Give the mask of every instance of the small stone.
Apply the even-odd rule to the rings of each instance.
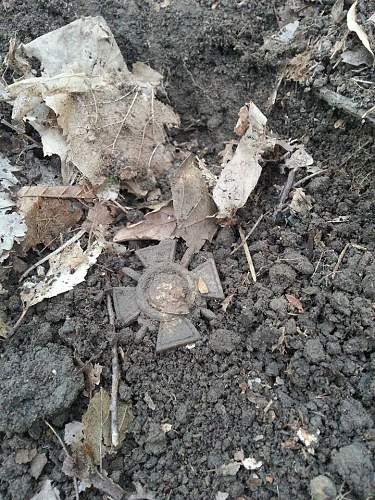
[[[371,453],[369,451],[364,445],[358,442],[356,442],[350,445],[340,448],[338,452],[333,452],[332,457],[332,464],[334,471],[340,475],[343,480],[347,483],[352,492],[360,498],[365,499],[375,491],[375,483],[374,470]]]
[[[304,356],[312,363],[318,363],[324,360],[326,357],[323,347],[319,339],[311,339],[306,342],[306,343],[304,347]]]
[[[335,485],[328,477],[323,475],[319,475],[310,481],[310,485],[311,499],[314,500],[336,500],[337,491]]]
[[[294,250],[289,249],[285,252],[283,257],[292,268],[301,274],[306,275],[312,275],[314,271],[314,267],[307,257]]]
[[[241,339],[240,335],[232,331],[224,329],[217,329],[211,336],[209,340],[209,345],[211,349],[215,352],[220,353],[229,353],[233,351],[237,346],[240,343]]]

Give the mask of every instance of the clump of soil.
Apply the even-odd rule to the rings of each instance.
[[[372,404],[375,390],[375,330],[374,185],[371,181],[375,148],[372,130],[322,103],[299,87],[285,83],[280,86],[277,102],[268,116],[271,128],[283,137],[300,139],[324,173],[303,184],[306,191],[313,199],[313,209],[302,217],[286,212],[273,216],[286,175],[271,166],[265,167],[258,188],[237,217],[246,234],[261,214],[266,214],[248,242],[257,274],[257,283],[252,283],[242,249],[231,255],[232,246],[240,242],[236,228],[221,228],[214,242],[203,248],[215,258],[226,296],[234,295],[226,312],[214,298],[208,304],[216,318],[194,318],[203,338],[191,350],[183,349],[156,356],[155,351],[156,331],[139,334],[136,327],[119,328],[123,352],[120,400],[132,401],[135,418],[121,451],[105,459],[103,469],[129,493],[135,480],[162,499],[214,499],[219,491],[228,493],[228,498],[290,499],[310,498],[309,483],[316,476],[326,476],[343,492],[351,491],[347,498],[364,499],[374,492],[375,411]],[[264,111],[279,71],[272,59],[259,57],[264,37],[278,30],[274,7],[280,7],[284,2],[252,2],[175,0],[157,12],[152,2],[136,1],[21,2],[6,0],[0,22],[0,50],[4,54],[9,39],[15,32],[25,42],[83,15],[103,15],[110,26],[127,61],[143,60],[165,75],[169,103],[181,114],[183,126],[174,140],[185,143],[209,162],[231,137],[239,108],[251,99]],[[123,265],[140,267],[131,251],[127,257],[101,257],[84,284],[62,296],[38,305],[11,341],[2,345],[3,372],[12,368],[15,387],[20,383],[31,410],[7,417],[1,428],[0,496],[6,500],[32,497],[41,483],[30,475],[30,465],[15,463],[17,449],[35,448],[49,459],[42,473],[52,480],[64,499],[74,496],[73,482],[62,473],[63,452],[40,418],[49,420],[60,434],[66,423],[81,419],[89,400],[81,393],[75,398],[82,384],[78,366],[73,369],[73,357],[103,364],[102,385],[110,390],[111,374],[110,334],[104,292],[110,279],[112,287],[127,283],[120,271]],[[264,464],[256,472],[241,468],[235,476],[222,476],[218,470],[240,450]],[[1,311],[14,323],[22,308],[17,293],[18,275],[11,269],[7,296],[2,296]],[[15,156],[19,153],[17,139],[4,127],[0,128],[1,147]],[[53,161],[40,158],[37,150],[25,151],[25,163],[36,171],[46,164],[53,170]],[[318,437],[312,452],[296,437],[299,428]],[[62,384],[70,381],[69,398],[62,406]],[[10,400],[9,391],[0,390],[0,407]],[[292,306],[290,295],[299,298],[304,312]],[[102,497],[91,490],[81,493],[81,499]],[[161,432],[164,422],[173,425],[170,433]],[[47,371],[57,370],[56,379],[46,377]],[[321,11],[334,2],[321,2]],[[39,369],[42,355],[47,365]],[[334,270],[345,247],[340,266]],[[35,368],[33,378],[26,374]]]

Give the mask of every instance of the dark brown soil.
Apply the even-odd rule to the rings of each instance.
[[[233,294],[233,302],[224,313],[219,302],[211,299],[208,304],[217,319],[195,318],[202,337],[193,350],[183,349],[156,356],[154,332],[136,336],[137,327],[121,329],[121,344],[125,354],[120,398],[133,403],[135,419],[122,449],[104,462],[104,470],[129,493],[133,490],[132,482],[139,481],[160,500],[214,499],[219,491],[229,493],[228,499],[310,499],[309,482],[318,475],[329,476],[340,492],[350,492],[345,498],[363,500],[374,494],[375,410],[375,257],[375,191],[373,179],[375,148],[373,129],[323,104],[308,89],[285,83],[280,86],[277,102],[268,116],[272,129],[282,137],[301,140],[324,174],[303,185],[313,198],[313,210],[302,218],[287,212],[273,216],[286,175],[272,166],[265,168],[255,195],[237,215],[245,232],[249,231],[260,215],[266,214],[248,242],[259,281],[253,285],[242,250],[229,254],[239,239],[237,229],[223,228],[204,251],[214,254],[226,297]],[[174,140],[187,143],[210,164],[232,135],[239,108],[251,99],[264,111],[277,78],[281,58],[262,57],[263,38],[279,29],[274,11],[284,1],[247,1],[221,0],[214,10],[210,0],[175,0],[158,12],[145,0],[121,0],[34,1],[4,0],[0,21],[0,52],[4,54],[11,35],[25,42],[84,15],[102,15],[110,26],[129,65],[140,59],[165,74],[166,90],[171,105],[182,115],[182,129]],[[40,304],[29,315],[14,337],[2,345],[2,362],[14,362],[14,378],[21,374],[25,385],[33,358],[44,355],[46,364],[51,363],[48,353],[63,345],[65,355],[104,364],[102,385],[110,390],[111,367],[110,334],[104,296],[108,276],[113,287],[126,282],[120,271],[122,266],[140,266],[132,252],[121,258],[103,256],[91,271],[86,283],[66,294]],[[73,482],[61,472],[64,453],[41,419],[18,435],[10,428],[0,435],[0,500],[30,499],[38,490],[41,481],[31,478],[29,465],[15,464],[15,455],[18,449],[35,448],[49,460],[42,473],[52,480],[64,498],[74,498]],[[242,448],[245,454],[263,462],[261,469],[251,472],[242,467],[236,476],[221,476],[217,470]],[[19,273],[9,270],[9,296],[1,296],[0,309],[13,324],[22,310],[17,291]],[[49,420],[62,435],[65,423],[81,419],[89,401],[81,392],[72,407],[66,407]],[[4,125],[0,127],[0,149],[15,160],[24,146]],[[327,33],[329,10],[334,1],[313,2],[322,21],[309,27],[309,34]],[[26,169],[55,168],[53,160],[41,159],[35,149],[20,158]],[[320,435],[313,454],[296,438],[298,428]],[[32,400],[21,400],[23,420],[27,406],[39,416],[42,402],[36,390]],[[286,293],[302,301],[304,312],[299,314],[287,301]],[[82,492],[81,499],[104,498],[97,490]],[[333,273],[341,252],[349,244],[337,273]],[[10,398],[0,390],[2,413]],[[161,433],[160,423],[171,423],[172,432]],[[147,393],[157,406],[152,411],[145,402]],[[340,118],[345,126],[334,128]],[[205,252],[192,262],[193,268]],[[37,260],[34,253],[26,263]],[[129,251],[139,244],[129,244]]]

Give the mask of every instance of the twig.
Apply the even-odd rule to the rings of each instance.
[[[112,378],[111,401],[110,407],[111,415],[111,422],[112,444],[115,449],[119,443],[119,438],[117,416],[118,416],[117,407],[118,390],[120,378],[119,366],[118,349],[118,342],[115,334],[112,349]],[[111,325],[114,333],[115,325],[115,316],[111,297],[108,293],[107,298],[107,306],[110,325]]]
[[[309,180],[329,170],[330,169],[326,168],[315,172],[306,176],[295,183],[294,183],[293,187],[295,188],[300,186]]]
[[[339,256],[336,264],[332,273],[332,279],[334,279],[345,255],[348,249],[351,245],[350,243],[346,243],[345,247],[344,247]]]
[[[245,238],[245,241],[247,241],[253,233],[261,221],[268,212],[266,212],[259,217]],[[232,255],[240,249],[244,244],[242,241],[241,244],[240,244],[231,251],[230,255]]]
[[[322,99],[330,106],[334,108],[340,109],[345,112],[349,114],[362,121],[364,117],[369,111],[358,107],[354,101],[347,97],[337,93],[325,87],[323,87],[317,91],[316,90],[316,94]],[[371,125],[375,125],[375,118],[367,115],[365,118]]]
[[[56,431],[49,422],[45,420],[45,423],[50,429],[58,440],[68,458],[71,458],[69,453],[64,443],[61,438]],[[76,500],[79,500],[79,494],[77,478],[78,477],[74,476],[73,479]]]
[[[84,235],[86,231],[85,229],[81,229],[78,233],[68,240],[62,245],[58,248],[40,260],[29,268],[29,269],[24,272],[20,278],[21,282],[26,276],[40,265],[47,261],[52,257],[58,254],[68,246],[73,243],[77,241]]]
[[[245,254],[249,267],[252,278],[254,283],[258,282],[257,281],[257,278],[256,273],[252,259],[247,242],[245,238],[245,235],[241,227],[239,227],[239,232],[243,245]]]
[[[280,211],[285,202],[289,195],[291,188],[293,187],[296,170],[297,169],[291,169],[289,172],[288,176],[280,196],[279,204],[276,212]]]
[[[132,109],[139,94],[139,90],[138,89],[133,99],[125,116],[122,121],[119,129],[112,145],[112,150],[116,149],[115,148],[116,143],[120,135],[128,117]]]

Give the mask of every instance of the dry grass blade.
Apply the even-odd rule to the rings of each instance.
[[[245,235],[241,227],[239,227],[239,232],[242,242],[244,249],[245,254],[248,264],[253,281],[255,283],[257,282],[257,278],[256,273],[252,259],[247,242],[245,236]]]

